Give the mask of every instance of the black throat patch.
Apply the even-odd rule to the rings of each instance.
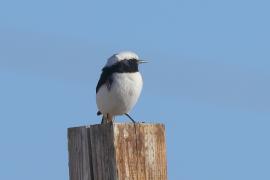
[[[102,73],[98,82],[98,83],[96,87],[96,93],[97,93],[99,89],[102,85],[106,83],[107,84],[107,88],[110,90],[111,87],[113,82],[112,75],[114,73],[129,73],[138,72],[138,63],[136,59],[130,59],[128,60],[124,60],[120,61],[109,67],[105,67],[102,69]]]

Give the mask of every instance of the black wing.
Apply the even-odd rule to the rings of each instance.
[[[106,84],[107,87],[110,91],[111,86],[113,82],[112,75],[113,72],[107,68],[103,68],[102,73],[98,82],[98,83],[96,87],[96,94],[100,88],[103,84]]]

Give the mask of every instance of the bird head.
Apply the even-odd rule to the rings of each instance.
[[[143,60],[140,60],[137,54],[133,52],[129,51],[124,51],[113,55],[108,59],[106,64],[105,67],[109,67],[119,62],[127,60],[138,64],[145,63],[147,62]]]

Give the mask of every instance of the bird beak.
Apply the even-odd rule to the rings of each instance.
[[[139,63],[137,64],[148,63],[148,61],[142,60],[138,60],[137,62]]]

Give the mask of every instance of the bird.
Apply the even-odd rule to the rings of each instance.
[[[139,71],[139,65],[148,62],[144,60],[140,60],[138,55],[136,53],[129,51],[124,51],[114,54],[108,58],[107,62],[103,68],[98,82],[96,88],[96,102],[98,110],[97,115],[103,115],[102,119],[101,124],[113,122],[115,117],[119,115],[126,115],[133,123],[137,123],[128,113],[132,110],[136,103],[141,93],[143,85],[143,81],[141,73]]]

